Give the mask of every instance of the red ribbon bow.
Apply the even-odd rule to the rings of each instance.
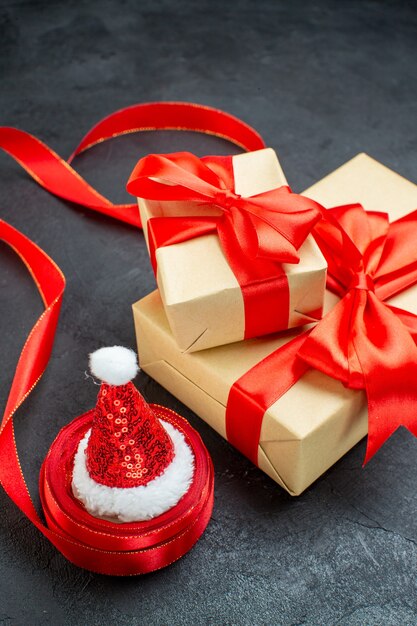
[[[399,426],[404,425],[417,436],[417,316],[390,305],[383,301],[415,282],[417,275],[417,253],[415,232],[417,215],[412,213],[402,220],[390,225],[386,213],[367,212],[358,204],[333,209],[329,213],[341,224],[330,222],[316,227],[316,238],[329,264],[329,287],[343,298],[310,334],[299,352],[300,357],[312,366],[342,381],[347,387],[366,390],[368,398],[369,422],[365,464]]]
[[[386,303],[387,299],[417,282],[417,249],[416,242],[417,210],[390,225],[386,213],[367,212],[359,205],[349,205],[328,210],[326,218],[316,225],[314,235],[328,263],[328,287],[342,298],[337,305],[311,330],[306,331],[262,361],[235,383],[230,392],[226,416],[228,439],[256,463],[260,431],[264,412],[296,382],[311,367],[341,381],[349,388],[366,390],[368,401],[368,439],[365,464],[400,425],[406,426],[417,437],[417,316]],[[280,380],[275,375],[273,388],[264,382],[277,370],[281,373]],[[239,422],[243,413],[250,427],[244,430]],[[245,404],[244,397],[249,393],[251,397],[251,406]]]
[[[228,261],[231,255],[231,241],[238,245],[243,256],[250,260],[259,259],[282,263],[298,263],[299,257],[297,251],[321,216],[317,203],[301,196],[291,193],[289,188],[285,186],[248,197],[243,197],[235,193],[231,157],[207,157],[200,159],[190,153],[185,152],[166,155],[150,155],[140,160],[134,169],[128,182],[127,189],[132,194],[149,200],[195,202],[214,205],[222,211],[220,216],[157,217],[150,220],[149,228],[154,246],[168,245],[217,231]]]

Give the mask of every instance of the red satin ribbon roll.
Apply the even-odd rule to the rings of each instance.
[[[183,434],[186,442],[194,452],[195,466],[192,485],[176,506],[154,519],[146,522],[117,524],[91,516],[74,496],[71,488],[73,459],[81,439],[91,426],[94,411],[90,411],[72,422],[61,431],[52,445],[43,465],[40,478],[40,493],[43,508],[49,527],[72,541],[71,548],[63,553],[74,564],[96,572],[114,575],[130,575],[147,573],[166,566],[179,558],[189,551],[205,530],[212,513],[214,481],[212,464],[206,449],[199,436],[184,419],[173,412],[157,405],[151,405],[157,416],[170,423]]]
[[[176,507],[153,522],[141,526],[144,532],[139,532],[135,525],[117,525],[96,520],[79,507],[69,491],[68,480],[71,468],[69,448],[61,445],[66,436],[75,443],[76,437],[86,429],[90,419],[89,412],[72,422],[58,437],[43,466],[40,478],[40,491],[48,528],[41,520],[33,504],[23,475],[15,442],[13,420],[14,414],[39,381],[49,361],[65,285],[65,278],[51,258],[33,242],[13,227],[0,219],[0,238],[14,250],[28,267],[46,308],[33,327],[21,352],[0,428],[0,481],[7,494],[28,518],[61,553],[79,566],[106,574],[127,575],[146,572],[165,566],[189,550],[202,533],[209,520],[213,504],[213,470],[209,456],[197,434],[177,416],[161,407],[155,407],[158,412],[181,428],[193,446],[198,470],[192,487]],[[53,194],[136,226],[141,226],[136,205],[115,205],[92,188],[69,164],[73,157],[97,143],[118,135],[142,130],[185,129],[221,136],[248,150],[264,148],[263,140],[252,128],[230,115],[212,108],[184,103],[153,103],[133,106],[110,115],[89,132],[67,163],[35,137],[17,129],[0,127],[0,147],[10,154],[37,182]]]
[[[226,414],[227,439],[257,465],[258,447],[264,412],[275,402],[311,367],[343,382],[349,388],[366,390],[368,402],[368,438],[365,464],[400,425],[404,426],[417,437],[417,316],[387,304],[384,301],[417,282],[417,210],[390,225],[386,213],[367,212],[359,205],[348,205],[328,210],[325,217],[315,227],[315,237],[328,263],[328,287],[342,298],[339,302],[314,328],[303,333],[267,357],[238,380],[230,389]]]

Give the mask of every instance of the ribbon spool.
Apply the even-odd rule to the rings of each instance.
[[[81,551],[75,544],[72,552],[66,554],[67,558],[80,567],[100,573],[122,576],[147,573],[164,567],[177,560],[191,549],[204,531],[209,521],[213,506],[214,476],[212,462],[200,437],[184,418],[164,407],[157,405],[150,405],[157,416],[179,429],[194,454],[194,476],[191,486],[175,507],[152,520],[134,523],[116,523],[93,517],[72,493],[72,472],[74,455],[80,441],[91,426],[94,411],[90,411],[77,418],[61,430],[51,447],[41,469],[39,486],[42,505],[49,528],[71,540],[75,538],[86,546]]]

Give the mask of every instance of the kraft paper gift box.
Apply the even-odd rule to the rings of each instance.
[[[242,340],[245,336],[245,315],[242,291],[237,279],[226,259],[217,235],[210,234],[177,244],[158,248],[156,252],[157,272],[156,279],[171,329],[181,351],[191,352]],[[322,314],[326,275],[326,263],[314,239],[309,235],[299,250],[300,260],[298,264],[281,264],[288,279],[289,303],[283,296],[282,300],[288,322],[285,326],[277,324],[272,331],[276,331],[309,323],[320,318]],[[232,157],[236,193],[247,198],[288,184],[275,153],[271,148]],[[144,234],[149,249],[147,222],[150,218],[192,215],[219,215],[218,209],[206,204],[144,200],[139,197],[138,201]]]
[[[342,383],[316,370],[310,370],[283,396],[264,413],[258,452],[258,466],[292,495],[298,495],[367,434],[367,413],[365,392],[345,388]],[[168,324],[158,292],[155,292],[133,305],[141,368],[190,408],[225,438],[225,409],[230,389],[234,382],[264,358],[296,335],[297,331],[288,332],[245,341],[192,354],[184,354],[179,351]],[[409,213],[417,207],[417,186],[411,183],[364,154],[360,154],[304,192],[327,207],[359,202],[368,210],[388,212],[391,222]],[[417,284],[390,299],[389,303],[417,314]],[[337,296],[326,291],[325,312],[337,303]]]

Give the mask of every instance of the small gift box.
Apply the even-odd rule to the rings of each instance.
[[[128,183],[128,190],[138,197],[141,219],[159,289],[171,330],[181,351],[192,352],[310,323],[321,318],[326,276],[326,263],[310,232],[320,216],[320,209],[314,201],[290,192],[276,155],[271,148],[231,157],[207,157],[200,159],[188,153],[168,155],[151,155],[139,161]]]
[[[367,459],[401,423],[417,434],[415,410],[417,403],[417,316],[417,213],[410,213],[417,205],[417,187],[362,153],[305,192],[327,207],[354,201],[364,205],[346,205],[330,211],[328,221],[323,220],[315,227],[315,235],[329,262],[329,285],[333,292],[326,291],[326,316],[310,328],[250,340],[191,354],[180,352],[170,330],[159,294],[155,292],[133,305],[141,367],[228,440],[292,495],[298,495],[330,467],[369,431]]]

